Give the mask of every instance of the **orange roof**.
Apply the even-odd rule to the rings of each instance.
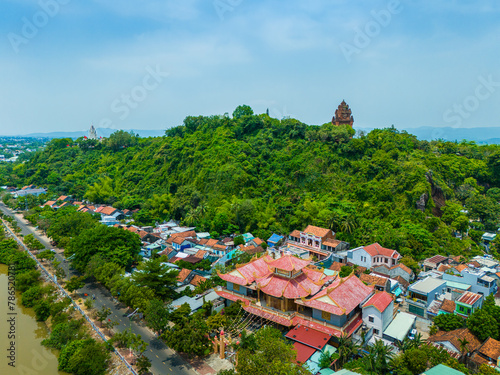
[[[373,306],[378,310],[381,312],[385,311],[385,310],[390,304],[393,300],[392,296],[388,293],[384,291],[383,292],[379,292],[374,294],[363,306],[364,307]]]
[[[313,225],[309,225],[304,229],[303,233],[312,234],[314,235],[322,238],[332,232],[330,231],[332,230],[314,226]]]
[[[100,207],[99,213],[109,216],[116,212],[117,210],[116,208],[108,206],[104,206],[106,207]]]
[[[182,283],[183,282],[185,281],[187,277],[191,274],[192,271],[188,269],[181,269],[177,277],[177,281]]]
[[[410,268],[405,265],[401,263],[400,263],[396,265],[391,267],[390,269],[400,268],[406,272],[407,273],[411,275],[413,272]]]
[[[478,349],[478,353],[479,352],[487,357],[492,359],[496,361],[497,359],[500,355],[500,341],[498,341],[490,337],[481,345],[482,346]]]
[[[293,231],[288,235],[290,236],[298,238],[300,238],[301,232],[299,230],[295,230]]]
[[[462,272],[463,270],[467,268],[467,265],[463,264],[461,264],[455,267],[455,268],[458,272]]]
[[[338,262],[334,261],[330,267],[328,268],[331,270],[337,271],[338,272],[340,271],[342,266],[345,266],[345,264]]]
[[[55,204],[57,202],[55,201],[48,201],[43,205],[46,206],[51,206]]]
[[[453,267],[452,266],[445,264],[440,264],[437,269],[437,271],[444,272],[449,269]]]
[[[259,238],[257,237],[252,240],[256,245],[257,246],[261,245],[263,242],[264,241]]]
[[[226,246],[224,245],[216,244],[212,246],[213,249],[225,251],[226,250]]]
[[[369,285],[375,285],[383,287],[385,287],[387,283],[388,279],[372,275],[369,275],[362,273],[359,277],[361,281],[366,283]]]
[[[199,275],[195,275],[191,281],[190,284],[194,286],[198,286],[201,282],[208,280],[207,279]]]
[[[482,344],[471,331],[467,328],[462,328],[446,332],[447,331],[438,331],[435,335],[428,337],[427,341],[432,343],[447,342],[451,343],[459,352],[460,350],[460,344],[459,340],[464,338],[469,342],[468,347],[469,352],[473,352],[475,350]]]
[[[440,308],[442,310],[446,312],[453,313],[455,310],[455,302],[451,300],[445,299],[444,300]]]
[[[194,256],[198,258],[204,259],[204,258],[207,253],[207,251],[201,250],[199,250]]]
[[[334,247],[338,246],[341,242],[341,241],[334,239],[328,239],[323,242],[322,243],[322,244],[327,246]]]
[[[68,198],[68,196],[65,196],[64,195],[60,196],[57,200],[64,200]]]
[[[389,249],[382,247],[379,243],[375,243],[367,246],[364,246],[363,249],[371,256],[375,256],[380,255],[392,258],[396,258],[396,259],[400,257],[400,255],[397,251],[390,249]]]

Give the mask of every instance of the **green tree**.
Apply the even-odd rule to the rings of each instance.
[[[103,305],[96,313],[97,319],[101,324],[101,328],[103,326],[103,322],[107,319],[110,314],[111,316],[111,309]]]
[[[145,311],[145,318],[147,326],[159,335],[161,335],[168,325],[169,319],[169,313],[163,302],[157,299],[154,299],[149,302]]]
[[[75,375],[101,375],[105,374],[110,362],[111,358],[106,346],[93,340],[81,348],[78,348],[69,360],[68,366],[72,369]]]
[[[499,339],[499,334],[498,323],[495,318],[490,315],[483,309],[479,309],[469,316],[467,320],[467,327],[481,342],[485,341],[489,336],[495,339]]]
[[[296,353],[291,344],[285,341],[279,331],[270,327],[263,327],[255,335],[257,346],[257,350],[247,349],[240,349],[238,352],[238,363],[236,367],[238,374],[247,375],[288,374],[311,374],[306,369],[294,363],[296,357]]]
[[[252,116],[254,112],[253,111],[251,107],[247,105],[239,105],[233,112],[233,118],[238,119],[244,116]]]
[[[85,284],[84,279],[85,281],[85,276],[77,277],[78,276],[73,276],[66,282],[65,287],[70,293],[71,293],[76,290],[82,288]]]
[[[136,364],[138,371],[139,375],[141,375],[149,372],[149,370],[151,366],[151,362],[146,356],[142,355],[137,359]]]
[[[136,271],[132,277],[133,281],[139,286],[144,286],[149,288],[154,291],[157,296],[164,300],[168,297],[173,296],[173,286],[177,285],[177,277],[180,271],[169,267],[161,262],[159,258],[147,261],[145,261],[138,266]]]
[[[466,322],[464,318],[460,317],[459,315],[451,314],[440,314],[434,318],[434,324],[440,329],[445,331],[449,331],[464,327]]]

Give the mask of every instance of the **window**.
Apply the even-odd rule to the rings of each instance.
[[[323,311],[322,312],[322,319],[330,321],[331,317],[331,314],[327,312]]]
[[[395,259],[392,259],[392,265],[395,265]]]
[[[374,317],[373,316],[369,316],[368,319],[370,323],[373,323],[374,321]]]
[[[385,259],[385,263],[388,263],[388,259],[386,257]]]
[[[233,290],[236,291],[240,291],[240,285],[236,284],[233,284]]]
[[[374,329],[373,331],[375,335],[379,335],[379,330],[378,329]]]

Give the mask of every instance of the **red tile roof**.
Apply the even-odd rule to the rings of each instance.
[[[475,303],[480,299],[482,298],[482,296],[478,294],[469,291],[465,291],[457,300],[457,302],[463,303],[468,305],[471,306]]]
[[[388,293],[383,291],[384,292],[379,292],[374,294],[363,306],[364,307],[373,306],[378,310],[383,313],[389,305],[393,302],[393,300],[392,296]]]
[[[367,298],[373,292],[373,287],[365,285],[359,278],[354,275],[352,275],[346,278],[338,278],[329,286],[321,291],[315,296],[308,300],[303,300],[303,303],[307,306],[337,315],[347,315],[357,306]]]
[[[294,348],[297,353],[296,359],[296,363],[300,364],[304,364],[314,353],[316,349],[310,347],[302,344],[298,342],[294,342],[293,344]]]
[[[195,275],[191,281],[190,284],[194,286],[198,286],[201,282],[208,280],[207,279],[199,275]]]
[[[243,297],[245,296],[241,295],[237,295],[223,291],[224,290],[216,290],[216,294],[220,295],[219,296],[232,301],[234,302],[238,301],[242,301],[244,303],[242,304],[249,305],[250,303],[250,301]]]
[[[312,234],[314,235],[322,238],[326,236],[330,233],[332,233],[333,232],[329,229],[318,227],[311,225],[309,225],[304,229],[303,233]]]
[[[332,335],[310,328],[301,325],[297,325],[297,326],[290,330],[285,336],[289,339],[296,341],[313,348],[317,350],[321,350],[328,342]]]
[[[338,262],[334,261],[330,267],[328,268],[331,270],[339,272],[340,271],[342,266],[345,266],[345,264]]]
[[[397,251],[390,249],[389,249],[382,247],[379,243],[376,243],[363,247],[366,252],[371,256],[375,256],[380,255],[387,257],[394,258],[396,259],[400,257],[400,255]]]
[[[55,201],[48,201],[43,205],[46,206],[52,206],[57,202]]]
[[[291,255],[287,255],[275,260],[268,262],[269,267],[276,268],[280,270],[289,271],[296,271],[300,270],[310,264],[312,260],[306,259],[302,259]]]
[[[191,274],[192,271],[187,269],[181,269],[177,277],[177,281],[182,283],[183,282],[185,281],[187,277]]]
[[[299,230],[296,230],[292,231],[289,235],[289,236],[297,238],[300,238],[301,232]]]
[[[305,319],[299,316],[295,316],[292,321],[293,325],[298,324],[312,328],[329,334],[333,336],[340,337],[342,336],[342,331],[333,328],[310,320]]]

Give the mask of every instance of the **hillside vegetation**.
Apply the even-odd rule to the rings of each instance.
[[[33,184],[48,187],[53,196],[69,194],[76,198],[130,209],[141,208],[134,218],[144,224],[173,218],[216,235],[249,231],[265,239],[273,232],[286,234],[295,229],[302,229],[309,224],[331,228],[338,233],[338,237],[354,246],[376,242],[418,259],[431,254],[480,254],[478,245],[482,231],[497,231],[500,212],[500,147],[495,145],[479,146],[472,142],[418,141],[415,136],[390,128],[356,136],[351,128],[330,125],[311,126],[294,119],[277,120],[266,115],[254,115],[249,106],[239,106],[231,116],[187,117],[182,125],[167,130],[165,137],[143,138],[121,131],[115,133],[103,141],[55,139],[24,164],[3,165],[0,170],[0,185],[20,185]]]

